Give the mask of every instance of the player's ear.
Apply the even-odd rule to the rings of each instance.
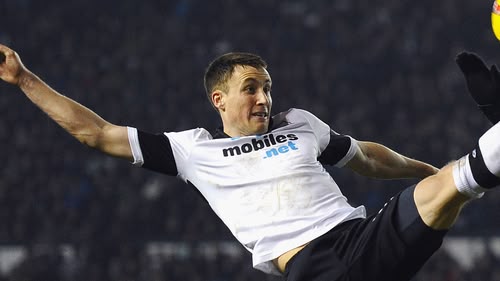
[[[211,95],[212,103],[216,109],[217,108],[220,111],[224,111],[225,109],[224,94],[223,92],[219,90],[215,90]]]

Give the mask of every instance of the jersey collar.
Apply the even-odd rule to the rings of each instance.
[[[227,135],[224,131],[224,130],[222,125],[217,128],[216,128],[212,134],[213,138],[214,139],[231,138],[231,136]],[[273,118],[271,118],[269,122],[269,125],[268,130],[266,133],[266,134],[273,130]]]

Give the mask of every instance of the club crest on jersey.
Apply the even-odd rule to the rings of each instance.
[[[298,149],[296,145],[293,141],[299,138],[294,134],[279,135],[267,134],[269,135],[258,136],[254,138],[249,142],[243,143],[242,145],[223,148],[222,151],[224,157],[238,156],[244,154],[268,148],[265,152],[264,159],[271,157],[294,150]]]

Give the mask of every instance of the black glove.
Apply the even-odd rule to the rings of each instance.
[[[493,124],[495,124],[500,121],[500,75],[495,64],[489,70],[481,58],[477,54],[465,52],[463,52],[457,55],[456,60],[457,63],[465,77],[468,89],[470,94],[477,104],[479,108]]]

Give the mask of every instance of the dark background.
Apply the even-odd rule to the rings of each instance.
[[[357,139],[380,142],[406,155],[440,166],[469,152],[481,134],[490,126],[467,94],[463,77],[454,61],[456,54],[464,50],[479,52],[489,63],[500,62],[500,44],[493,35],[490,24],[491,1],[441,0],[326,1],[231,0],[123,1],[72,0],[64,1],[0,0],[0,42],[16,50],[26,66],[58,91],[84,104],[112,123],[133,126],[152,132],[175,131],[199,127],[213,128],[219,125],[218,116],[206,100],[202,78],[206,66],[214,57],[229,51],[245,51],[257,53],[267,61],[273,81],[274,113],[296,106],[311,111],[339,132],[349,134]],[[24,260],[4,275],[5,280],[185,280],[193,281],[280,280],[251,269],[251,256],[244,251],[229,256],[217,251],[208,258],[182,249],[198,249],[201,242],[213,245],[236,241],[193,189],[176,179],[133,167],[129,163],[102,155],[79,144],[26,99],[20,90],[4,83],[0,87],[0,223],[0,244],[6,246],[19,246],[26,250]],[[486,239],[500,235],[500,193],[495,191],[468,205],[449,236]],[[331,173],[354,205],[364,204],[370,213],[377,211],[390,196],[415,181],[385,181],[362,178],[346,170],[332,169]],[[490,251],[471,268],[462,268],[442,249],[424,268],[414,280],[500,280],[495,267],[498,258]],[[171,243],[179,252],[166,257],[148,252],[153,241]],[[61,250],[61,245],[70,245],[72,256]]]

